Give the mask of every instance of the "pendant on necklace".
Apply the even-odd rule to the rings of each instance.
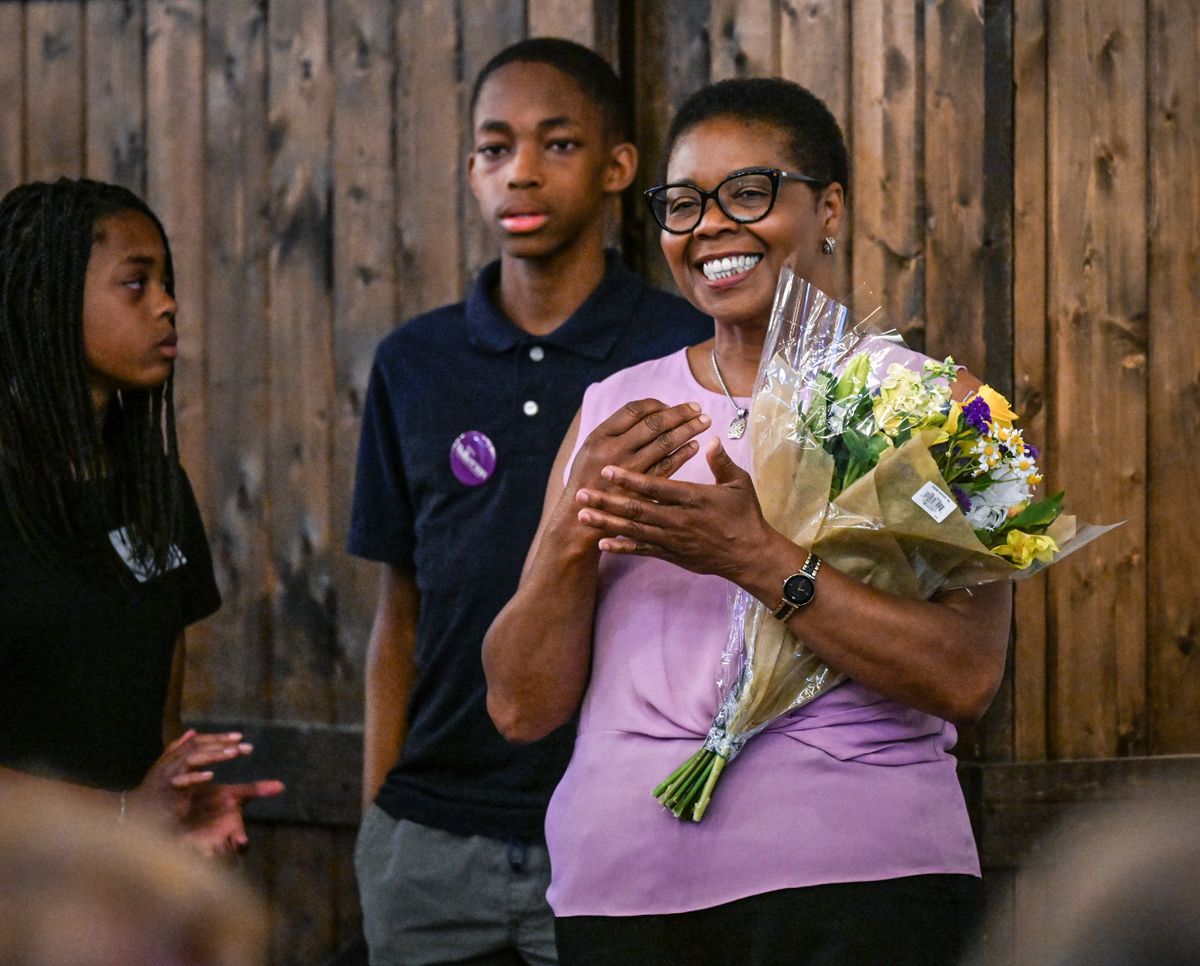
[[[748,411],[744,409],[739,409],[736,416],[729,425],[727,432],[728,438],[733,439],[741,439],[746,431]]]

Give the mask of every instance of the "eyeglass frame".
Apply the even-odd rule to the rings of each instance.
[[[702,223],[709,199],[716,202],[718,209],[728,218],[738,224],[753,224],[767,217],[773,209],[777,199],[780,181],[784,179],[821,186],[830,185],[831,181],[816,178],[806,175],[771,167],[751,167],[734,171],[722,179],[710,192],[691,182],[674,182],[662,184],[645,190],[643,196],[654,220],[664,232],[679,235],[690,234]],[[727,183],[737,178],[755,174],[770,176],[771,188],[771,199],[763,213],[749,218],[735,216],[726,210],[719,197],[720,190]],[[695,224],[687,230],[670,228],[663,223],[654,208],[654,196],[668,188],[690,188],[699,194],[701,199],[699,212]]]

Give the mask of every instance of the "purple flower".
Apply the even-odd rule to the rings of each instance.
[[[952,484],[950,488],[962,512],[965,514],[969,512],[971,508],[971,500],[969,494],[959,486]]]
[[[1040,450],[1032,444],[1025,444],[1025,455],[1029,456],[1031,459],[1036,460],[1040,457]]]
[[[981,396],[975,396],[962,408],[963,419],[978,432],[985,435],[988,431],[991,416],[989,406]]]

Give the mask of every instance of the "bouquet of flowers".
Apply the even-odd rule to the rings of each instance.
[[[828,564],[879,589],[923,601],[944,590],[1029,576],[1111,528],[1082,526],[1062,511],[1063,493],[1036,500],[1033,492],[1041,481],[1037,449],[1025,441],[1009,402],[987,385],[961,403],[952,401],[950,386],[958,372],[951,358],[938,362],[908,351],[897,333],[881,333],[870,317],[856,323],[849,310],[785,268],[780,279],[751,406],[751,473],[766,520],[800,547],[808,547]],[[719,684],[723,697],[704,745],[653,790],[655,797],[677,817],[701,821],[722,771],[749,740],[773,720],[835,686],[843,679],[817,658],[759,601],[741,590],[735,596]]]

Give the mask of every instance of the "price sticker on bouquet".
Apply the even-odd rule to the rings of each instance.
[[[940,523],[945,520],[956,507],[956,501],[950,496],[945,493],[931,481],[927,481],[912,497],[913,502],[926,511],[934,521]]]

